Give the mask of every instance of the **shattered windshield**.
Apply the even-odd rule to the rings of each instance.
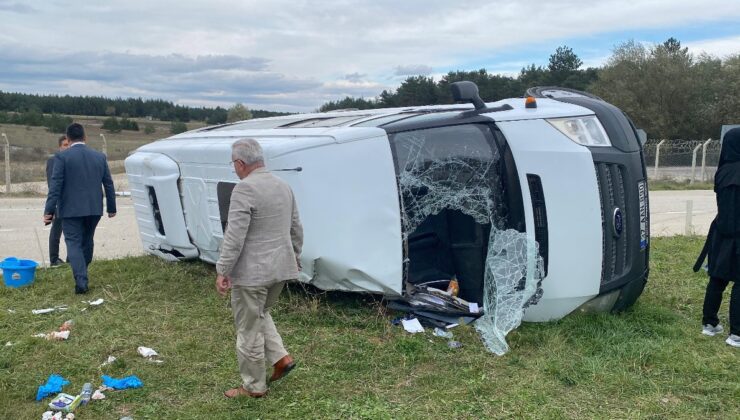
[[[528,239],[526,233],[507,228],[508,212],[505,197],[507,189],[501,153],[490,128],[484,124],[467,124],[395,133],[390,136],[395,160],[402,203],[403,234],[407,253],[406,283],[412,285],[454,278],[460,281],[461,296],[470,302],[481,302],[484,315],[476,321],[476,326],[489,350],[497,354],[504,354],[508,350],[505,335],[520,324],[525,307],[538,301],[543,270],[536,243]]]

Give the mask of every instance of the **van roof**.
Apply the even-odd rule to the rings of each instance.
[[[192,130],[142,146],[139,151],[158,151],[179,149],[183,152],[191,149],[194,154],[207,143],[209,147],[224,147],[232,144],[235,139],[249,137],[257,139],[270,154],[279,154],[298,149],[316,147],[332,143],[342,143],[387,135],[382,126],[415,126],[426,123],[434,125],[436,119],[440,122],[460,117],[464,112],[473,110],[472,104],[455,104],[451,105],[420,106],[363,110],[334,111],[323,113],[296,114],[284,116],[255,119]],[[533,109],[524,108],[524,98],[513,98],[486,104],[489,109],[509,105],[512,109],[479,114],[494,121],[510,121],[590,115],[594,112],[583,107],[547,98],[537,98],[538,107]]]

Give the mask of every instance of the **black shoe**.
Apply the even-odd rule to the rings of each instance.
[[[88,292],[88,288],[87,287],[81,288],[77,286],[75,286],[75,294],[85,294]]]
[[[60,267],[66,264],[66,262],[58,258],[51,262],[50,266],[51,268],[55,268]]]

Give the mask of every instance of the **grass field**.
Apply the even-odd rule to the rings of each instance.
[[[680,190],[713,190],[713,183],[705,182],[696,182],[692,185],[688,180],[684,181],[662,180],[651,180],[648,182],[650,191]]]
[[[0,124],[0,132],[5,133],[11,145],[11,181],[15,183],[19,182],[40,181],[45,179],[45,163],[48,156],[57,150],[57,139],[61,134],[48,132],[45,127],[33,127],[21,125]],[[158,139],[170,137],[170,121],[150,121],[143,119],[132,119],[140,125],[140,131],[122,131],[118,133],[111,133],[101,129],[104,118],[100,117],[78,116],[72,116],[75,122],[79,122],[85,127],[89,145],[97,150],[103,150],[103,141],[100,133],[104,134],[107,142],[108,160],[113,161],[124,160],[130,152],[143,145]],[[4,140],[0,138],[0,183],[5,184],[5,165],[3,152]],[[145,124],[150,124],[155,128],[155,132],[151,134],[144,133]],[[187,123],[188,129],[194,129],[204,126],[199,122]]]
[[[13,345],[0,348],[0,414],[5,418],[39,419],[46,406],[33,401],[37,387],[55,372],[72,381],[64,390],[77,394],[85,381],[99,386],[101,373],[117,377],[135,374],[145,383],[141,389],[106,393],[107,399],[76,410],[77,419],[115,419],[128,414],[137,419],[201,418],[205,419],[284,418],[737,418],[740,411],[739,351],[724,344],[723,337],[706,338],[700,334],[700,312],[706,278],[689,270],[702,243],[702,238],[678,237],[653,240],[651,279],[646,290],[633,309],[620,315],[576,314],[557,322],[523,325],[508,336],[512,351],[501,358],[486,352],[473,328],[454,328],[455,338],[465,344],[461,349],[449,350],[444,340],[428,333],[411,335],[390,324],[392,317],[381,301],[369,296],[335,293],[319,294],[294,284],[283,295],[273,314],[286,345],[298,362],[298,369],[273,387],[265,399],[225,400],[221,391],[239,384],[230,309],[213,289],[214,267],[198,262],[170,264],[149,256],[94,263],[91,267],[91,295],[75,297],[69,268],[39,271],[35,285],[22,289],[0,288],[0,339]],[[69,341],[51,342],[30,336],[55,329],[67,319],[76,321]],[[141,345],[157,349],[165,362],[160,365],[144,361],[135,350]],[[32,316],[31,309],[67,303],[69,311]],[[83,312],[84,300],[104,297],[104,305]],[[110,354],[119,358],[112,366],[98,367]],[[727,304],[720,315],[726,325]]]

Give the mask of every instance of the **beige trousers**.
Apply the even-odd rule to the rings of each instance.
[[[236,350],[239,368],[244,388],[252,393],[261,393],[267,390],[265,360],[271,366],[287,354],[280,336],[276,329],[269,311],[276,302],[286,282],[280,282],[270,286],[233,286],[231,300],[236,332]]]

